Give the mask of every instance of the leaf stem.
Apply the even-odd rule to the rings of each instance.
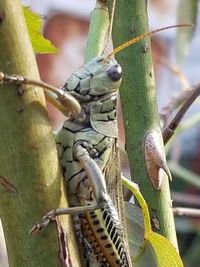
[[[130,190],[137,200],[142,210],[142,212],[144,219],[144,225],[145,233],[144,235],[145,239],[148,239],[148,237],[151,231],[151,225],[149,212],[147,204],[145,200],[139,190],[138,185],[124,177],[124,176],[121,177],[122,181],[122,184]]]

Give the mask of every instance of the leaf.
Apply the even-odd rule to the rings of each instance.
[[[126,210],[126,215],[128,235],[131,254],[133,261],[134,267],[146,267],[148,262],[148,267],[167,267],[171,266],[176,267],[184,267],[181,259],[175,248],[168,239],[152,231],[151,228],[148,207],[145,201],[136,184],[126,178],[122,176],[121,178],[123,185],[127,187],[133,193],[140,205],[142,209],[136,209],[136,206],[129,204],[125,204]],[[142,216],[144,219],[143,221]]]
[[[174,247],[170,242],[170,241],[163,236],[158,234],[154,232],[151,232],[148,242],[152,247],[153,248],[157,258],[158,264],[157,266],[167,267],[171,266],[176,267],[183,267],[183,264],[181,259],[179,255]]]
[[[147,243],[147,241],[145,245],[142,249],[142,252],[141,252],[133,263],[135,267],[147,267],[147,262],[149,267],[158,267],[158,264],[156,256],[152,246]]]
[[[35,53],[46,54],[50,54],[58,52],[58,49],[48,40],[43,37],[42,32],[42,18],[38,15],[33,12],[28,8],[27,7],[23,7],[24,15],[27,25],[29,33],[30,38],[32,43],[33,48]]]
[[[131,203],[126,202],[124,203],[125,207],[125,213],[126,221],[128,236],[129,247],[130,251],[131,257],[134,257],[138,250],[141,246],[144,240],[144,225],[143,216],[140,208],[137,206]]]
[[[140,253],[136,259],[135,262],[135,266],[138,267],[146,267],[146,263],[148,262],[148,266],[154,267],[167,267],[171,266],[176,267],[184,267],[184,266],[181,259],[179,255],[171,243],[164,237],[154,232],[151,232],[147,240],[144,242],[143,247]]]
[[[178,12],[178,24],[187,23],[192,23],[194,26],[190,28],[184,29],[178,28],[177,33],[176,41],[177,59],[179,63],[183,60],[187,53],[187,49],[190,42],[193,36],[195,30],[197,18],[198,10],[198,0],[190,0],[192,1],[185,0],[181,0],[179,1]]]
[[[146,267],[148,261],[148,266],[153,267],[167,267],[171,266],[176,267],[183,267],[183,264],[178,254],[175,249],[171,244],[168,239],[152,231],[148,234],[148,239],[144,241],[144,224],[141,209],[134,204],[125,202],[126,219],[128,236],[129,246],[131,257],[136,256],[134,263],[136,267]]]

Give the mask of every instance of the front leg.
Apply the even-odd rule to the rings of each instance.
[[[19,87],[18,91],[20,95],[22,95],[24,91],[24,86],[27,85],[31,85],[40,87],[44,89],[44,92],[46,97],[49,102],[57,108],[66,116],[71,116],[75,117],[76,116],[80,113],[81,109],[81,108],[78,102],[73,96],[61,89],[59,89],[55,87],[41,81],[32,80],[22,76],[18,75],[9,75],[5,74],[2,72],[0,72],[0,83],[7,82],[9,82],[18,85]]]

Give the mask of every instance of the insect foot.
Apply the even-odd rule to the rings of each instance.
[[[144,147],[145,156],[145,160],[149,176],[150,179],[155,189],[159,190],[160,189],[162,184],[163,174],[162,170],[166,173],[169,179],[172,180],[172,178],[168,167],[166,161],[164,153],[163,145],[161,141],[162,137],[159,131],[151,131],[146,135]]]
[[[40,223],[35,223],[29,232],[29,234],[36,234],[40,231],[47,227],[47,226],[50,222],[55,220],[56,216],[56,210],[52,210],[46,214],[42,219],[42,222]]]

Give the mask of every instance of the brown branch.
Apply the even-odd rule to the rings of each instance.
[[[179,124],[186,112],[199,95],[200,93],[200,84],[198,84],[194,86],[187,90],[187,97],[182,105],[174,117],[168,125],[163,128],[162,132],[164,144],[165,144],[170,140]]]
[[[189,208],[181,207],[177,207],[173,208],[173,214],[176,216],[184,216],[191,217],[200,218],[200,209]]]

